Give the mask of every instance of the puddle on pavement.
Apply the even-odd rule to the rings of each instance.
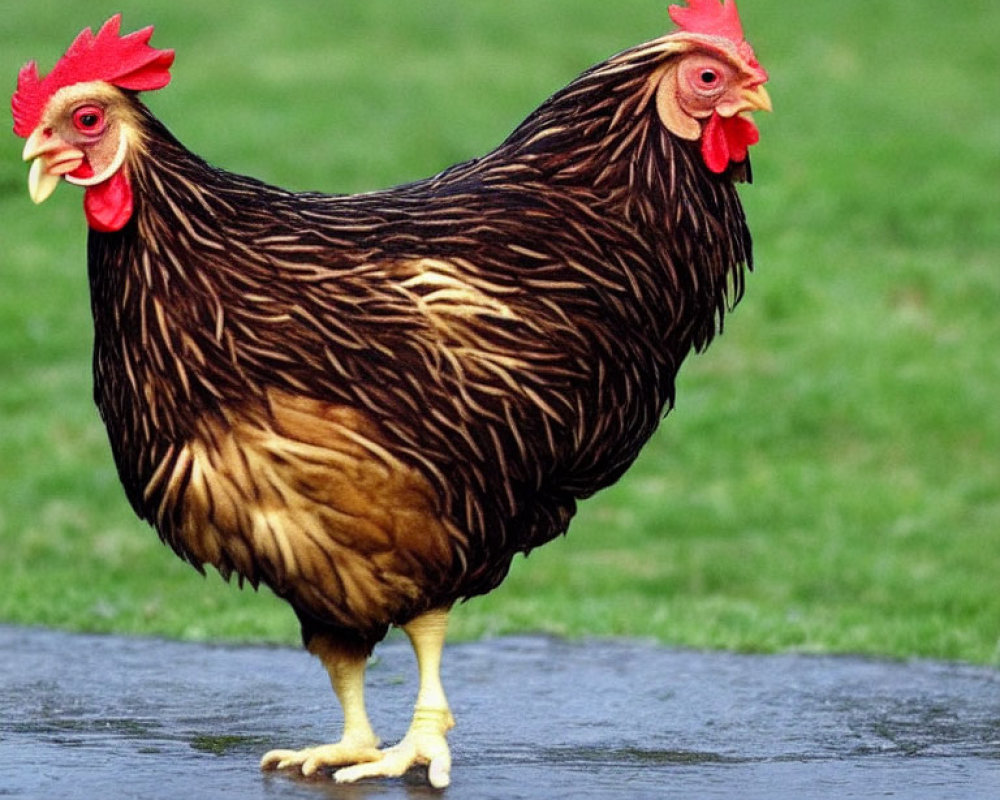
[[[993,669],[929,662],[900,663],[838,657],[758,656],[677,651],[637,642],[568,642],[543,638],[523,637],[448,646],[442,673],[459,724],[452,734],[453,784],[446,797],[475,799],[700,797],[780,798],[897,795],[916,800],[946,796],[995,797],[1000,781],[1000,673]],[[308,779],[258,771],[259,755],[273,747],[299,747],[335,739],[340,715],[324,672],[313,658],[296,649],[197,645],[148,639],[71,635],[30,629],[0,628],[0,798],[136,797],[151,800],[199,797],[341,799],[440,797],[416,771],[399,780],[338,787],[325,776]],[[368,698],[373,724],[386,742],[396,741],[406,729],[416,687],[414,660],[405,641],[382,644],[368,674]]]

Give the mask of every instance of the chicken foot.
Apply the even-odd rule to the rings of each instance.
[[[262,770],[269,770],[299,767],[303,775],[311,776],[321,768],[366,762],[380,758],[379,741],[372,728],[366,712],[364,696],[364,679],[367,657],[364,653],[340,647],[332,640],[317,636],[308,648],[321,659],[330,676],[332,686],[344,712],[344,728],[341,740],[337,743],[296,750],[276,749],[264,754],[260,764]]]
[[[436,788],[445,788],[450,782],[451,758],[445,735],[455,724],[440,679],[440,664],[447,626],[448,609],[437,609],[419,616],[403,627],[413,646],[419,669],[419,688],[412,721],[404,738],[397,745],[378,752],[376,760],[371,760],[338,770],[334,775],[335,781],[347,783],[370,777],[393,777],[401,775],[414,765],[428,764],[428,782]]]

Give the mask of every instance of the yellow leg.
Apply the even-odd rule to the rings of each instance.
[[[379,741],[370,724],[365,707],[364,692],[364,678],[367,656],[356,648],[339,647],[333,640],[316,637],[308,648],[321,659],[329,674],[333,688],[342,706],[344,715],[344,728],[341,740],[337,743],[298,750],[272,750],[263,756],[260,767],[265,770],[282,769],[297,766],[306,777],[322,768],[369,761],[380,758]]]
[[[447,609],[437,609],[420,616],[403,627],[415,651],[419,673],[419,688],[412,721],[407,733],[399,744],[381,751],[377,760],[340,769],[333,776],[339,782],[350,782],[369,777],[392,777],[401,775],[414,765],[428,764],[428,781],[436,788],[443,788],[450,783],[451,756],[444,734],[455,725],[440,679],[440,664],[447,626],[448,613]]]

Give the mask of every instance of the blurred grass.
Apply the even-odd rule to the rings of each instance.
[[[584,505],[568,537],[518,561],[504,587],[457,610],[456,637],[530,630],[575,635],[641,635],[689,646],[926,656],[1000,664],[1000,111],[986,89],[999,73],[1000,4],[973,1],[948,14],[937,4],[898,0],[817,4],[742,0],[744,25],[770,75],[776,114],[760,120],[763,141],[753,152],[757,184],[742,190],[757,244],[757,272],[721,340],[682,370],[678,407],[624,480]],[[157,0],[79,3],[1,1],[0,71],[12,91],[17,67],[34,57],[46,71],[78,30],[123,9],[126,29],[156,24],[154,44],[179,50],[172,86],[146,100],[186,145],[217,164],[291,187],[359,191],[411,180],[490,149],[536,105],[590,64],[669,28],[660,0],[509,0],[503,3],[291,2]],[[40,210],[29,203],[19,138],[0,135],[0,620],[86,630],[154,633],[180,637],[295,641],[297,626],[283,603],[201,577],[170,554],[126,507],[90,395],[90,322],[85,270],[85,230],[78,192],[64,187]]]

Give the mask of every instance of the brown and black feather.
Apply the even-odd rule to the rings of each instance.
[[[297,610],[306,630],[354,631],[369,643],[422,610],[488,591],[501,582],[513,557],[564,533],[580,499],[619,479],[672,405],[676,372],[685,356],[708,345],[741,292],[752,248],[732,173],[715,175],[704,166],[696,143],[678,139],[663,127],[652,99],[651,78],[673,54],[665,38],[628,51],[588,71],[540,107],[494,152],[413,184],[357,196],[293,193],[211,167],[185,149],[136,99],[145,152],[128,163],[137,212],[120,233],[90,233],[89,264],[95,324],[95,392],[126,492],[135,509],[185,558],[274,587]]]

